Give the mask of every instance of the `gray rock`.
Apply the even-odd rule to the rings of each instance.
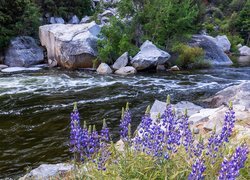
[[[184,112],[185,108],[186,110],[187,108],[188,116],[190,116],[194,114],[199,112],[202,108],[203,107],[199,106],[187,101],[182,101],[178,103],[174,105],[173,104],[173,108],[175,108],[177,115],[177,116],[181,116]],[[151,116],[154,120],[155,118],[158,114],[162,115],[164,112],[166,108],[166,104],[167,103],[156,100],[155,101],[152,106],[150,111],[151,115]]]
[[[159,71],[165,71],[166,69],[164,65],[157,65],[156,70]]]
[[[217,107],[223,105],[227,105],[231,100],[234,106],[236,106],[240,105],[242,110],[243,109],[250,111],[250,81],[247,81],[238,85],[231,86],[217,93],[212,97],[205,100],[205,102],[210,103],[208,104],[212,107]],[[245,108],[242,107],[244,106]]]
[[[50,17],[49,22],[51,24],[64,24],[65,22],[63,18],[61,17]]]
[[[56,67],[57,65],[57,61],[54,59],[48,59],[48,63],[49,67]]]
[[[225,65],[231,65],[233,64],[231,60],[230,59],[221,48],[216,43],[213,37],[205,35],[193,35],[192,39],[189,44],[192,46],[202,48],[205,52],[205,61],[211,64],[212,65],[222,66]]]
[[[144,42],[140,48],[140,52],[133,58],[131,62],[132,66],[136,68],[137,70],[141,70],[146,69],[152,67],[156,67],[157,65],[161,65],[165,64],[170,57],[170,55],[166,52],[158,48],[151,42],[147,40],[147,41]]]
[[[39,26],[39,34],[40,40],[42,45],[46,47],[48,59],[55,59],[58,65],[69,69],[84,68],[93,68],[93,60],[95,60],[97,55],[97,45],[98,35],[101,29],[94,21],[93,22],[84,24],[58,24]]]
[[[70,19],[69,24],[79,24],[80,21],[79,18],[75,15]]]
[[[126,66],[128,63],[128,52],[126,52],[120,56],[115,62],[112,67],[113,69],[117,70],[121,68]]]
[[[14,38],[10,42],[10,44],[5,53],[5,55],[4,64],[5,64],[11,67],[29,67],[29,66],[41,63],[44,61],[44,56],[42,48],[41,48],[38,46],[33,38],[28,36],[22,36]]]
[[[7,68],[8,68],[8,66],[3,64],[0,64],[0,70]]]
[[[38,67],[32,67],[28,68],[22,67],[7,67],[9,68],[2,69],[1,72],[8,73],[18,72],[23,71],[37,71],[42,69]]]
[[[70,164],[58,163],[60,164],[43,164],[38,167],[39,168],[34,169],[23,177],[18,180],[28,180],[37,179],[48,180],[52,178],[56,178],[57,175],[63,174],[71,170],[73,170],[74,166]]]
[[[225,52],[229,52],[231,48],[231,44],[226,35],[218,36],[220,35],[216,36],[215,41],[217,45],[218,46]]]
[[[134,74],[136,73],[136,69],[134,67],[130,66],[125,66],[127,67],[122,67],[119,69],[115,71],[115,74],[123,75],[127,75]]]
[[[102,17],[101,20],[101,24],[104,25],[108,24],[110,20],[108,17]]]
[[[91,19],[89,16],[86,16],[82,18],[80,22],[80,24],[87,23],[89,23]]]
[[[105,63],[101,63],[97,69],[97,73],[100,74],[111,74],[113,72],[111,68]]]
[[[240,53],[240,55],[246,56],[250,56],[250,48],[247,46],[243,46],[238,49]]]
[[[173,66],[169,69],[172,71],[180,71],[179,67],[175,65],[176,66]]]
[[[102,17],[110,17],[115,16],[115,15],[114,11],[107,9],[109,10],[105,10],[102,14],[99,15]]]
[[[200,132],[199,128],[196,128],[196,126],[193,130],[194,135],[195,134],[199,134],[199,130]]]

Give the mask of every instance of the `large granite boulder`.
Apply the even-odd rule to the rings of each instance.
[[[115,62],[112,66],[113,69],[116,70],[120,69],[120,68],[124,67],[128,64],[128,60],[129,56],[128,58],[128,52],[126,52],[120,56]]]
[[[231,48],[231,44],[229,40],[226,35],[222,35],[222,36],[219,35],[214,38],[214,39],[217,45],[218,46],[225,52],[229,52]]]
[[[223,50],[223,48],[218,46],[216,42],[215,38],[205,35],[193,35],[192,39],[189,44],[189,45],[202,48],[205,52],[205,60],[212,65],[222,66],[225,65],[231,65],[233,64],[229,57],[227,56]]]
[[[138,70],[143,70],[148,68],[155,67],[158,65],[161,65],[166,63],[170,57],[170,55],[166,52],[158,48],[151,42],[147,40],[147,41],[144,42],[140,48],[140,50],[135,57],[134,56],[131,62],[132,66],[136,68]]]
[[[242,108],[247,110],[250,111],[250,81],[247,81],[238,85],[231,86],[217,93],[212,97],[205,100],[211,107],[218,107],[222,105],[227,105],[231,100],[234,106],[243,106]]]
[[[243,46],[238,49],[240,54],[241,55],[246,56],[250,56],[250,48],[247,46]]]
[[[39,26],[39,35],[42,45],[46,47],[48,59],[55,59],[58,65],[69,69],[84,68],[93,68],[93,60],[96,59],[97,53],[97,40],[98,40],[97,36],[101,29],[94,21],[90,23],[82,24],[58,24]]]
[[[60,164],[43,164],[38,167],[34,169],[30,172],[24,176],[18,179],[21,180],[31,180],[36,179],[47,180],[55,178],[55,179],[59,178],[57,176],[63,175],[69,171],[73,170],[74,166],[70,164],[58,163]]]
[[[43,49],[37,45],[37,44],[33,38],[28,36],[21,36],[15,38],[10,41],[10,44],[5,53],[5,55],[4,64],[5,64],[11,67],[30,67],[28,66],[39,64],[43,62],[44,60],[44,58]]]

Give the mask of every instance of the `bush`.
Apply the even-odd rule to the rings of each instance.
[[[108,63],[112,63],[121,55],[125,52],[129,52],[129,55],[135,55],[138,50],[138,49],[132,42],[132,37],[133,32],[131,32],[131,28],[127,25],[119,20],[115,18],[112,18],[109,26],[104,26],[101,31],[101,40],[98,41],[98,54],[99,52],[98,59],[101,61]]]
[[[178,53],[178,58],[176,63],[182,68],[184,69],[188,69],[205,68],[210,67],[210,65],[204,61],[204,52],[202,48],[196,47],[191,47],[187,45],[183,44],[177,44],[172,50]]]
[[[166,179],[217,179],[221,180],[228,179],[250,179],[249,168],[249,151],[248,146],[244,143],[235,145],[229,142],[234,134],[233,130],[235,122],[235,113],[231,104],[226,112],[222,130],[217,135],[214,131],[206,136],[207,139],[195,136],[190,130],[188,120],[187,112],[186,110],[181,118],[177,118],[168,97],[166,108],[162,116],[159,116],[157,120],[152,120],[150,114],[150,108],[147,109],[137,130],[134,137],[131,134],[131,116],[129,108],[123,109],[120,127],[120,134],[124,147],[118,151],[113,142],[110,142],[110,138],[109,129],[105,121],[99,135],[95,128],[90,126],[88,131],[86,122],[82,128],[80,124],[79,114],[76,105],[71,115],[70,151],[75,154],[76,169],[67,175],[69,179]],[[85,164],[80,163],[85,161]]]
[[[39,18],[40,16],[38,7],[34,4],[32,0],[24,0],[8,1],[2,0],[0,5],[0,49],[6,46],[11,38],[18,35],[29,35],[33,36],[37,35],[38,29],[38,27],[40,24]]]

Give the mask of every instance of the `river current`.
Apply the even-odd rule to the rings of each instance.
[[[81,121],[86,120],[88,124],[96,124],[99,130],[102,124],[102,119],[106,119],[113,134],[113,139],[116,140],[119,136],[119,125],[121,109],[128,101],[133,115],[132,126],[133,130],[140,122],[140,118],[148,105],[152,105],[155,99],[164,101],[169,93],[173,103],[185,100],[193,102],[202,106],[201,100],[206,98],[227,87],[250,79],[250,66],[244,66],[236,68],[232,67],[217,68],[190,72],[168,73],[139,73],[133,76],[129,76],[125,77],[114,75],[105,76],[96,74],[92,72],[78,71],[68,71],[56,69],[44,69],[37,71],[9,73],[0,73],[0,178],[9,177],[17,177],[25,174],[26,170],[30,168],[34,168],[44,163],[55,163],[69,161],[71,156],[68,149],[69,133],[70,113],[73,107],[73,102],[78,102],[78,106],[81,116]]]

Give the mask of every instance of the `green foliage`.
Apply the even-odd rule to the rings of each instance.
[[[77,16],[81,17],[84,15],[88,15],[92,14],[91,1],[89,0],[35,0],[38,5],[40,6],[43,13],[49,13],[53,16],[60,16],[66,19],[68,19],[70,15],[76,14]]]
[[[177,44],[173,49],[173,51],[177,52],[179,55],[177,60],[177,64],[182,68],[184,69],[188,69],[205,68],[210,66],[210,65],[204,61],[204,52],[202,48],[196,47],[191,47],[187,45],[183,44]]]
[[[0,48],[2,48],[6,46],[11,38],[18,35],[29,35],[33,36],[37,35],[38,27],[40,24],[39,18],[40,16],[38,7],[34,4],[32,0],[18,0],[11,2],[13,1],[0,0]]]
[[[131,35],[132,33],[130,27],[125,24],[121,21],[115,18],[112,18],[110,26],[104,26],[101,31],[101,36],[103,36],[101,40],[98,41],[98,54],[99,52],[98,59],[100,60],[107,63],[111,63],[115,61],[120,55],[127,51],[131,56],[135,55],[138,50],[138,49],[134,44],[133,46]]]

